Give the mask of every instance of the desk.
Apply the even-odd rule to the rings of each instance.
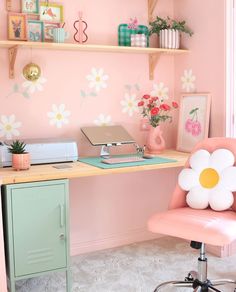
[[[54,168],[52,164],[44,165],[31,166],[30,170],[26,171],[13,171],[12,168],[8,168],[0,169],[0,184],[9,184],[30,182],[60,179],[68,179],[84,177],[97,176],[112,174],[129,173],[152,170],[164,169],[171,168],[180,167],[184,166],[189,154],[185,153],[178,152],[173,150],[167,150],[158,156],[174,159],[176,160],[176,162],[170,163],[152,165],[148,165],[128,167],[121,168],[115,169],[101,169],[79,162],[68,163],[72,167],[65,169],[58,169]],[[4,248],[3,233],[2,216],[1,199],[0,202],[0,292],[7,292],[6,281],[6,274],[5,263]]]

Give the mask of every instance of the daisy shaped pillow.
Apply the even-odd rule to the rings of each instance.
[[[236,167],[233,166],[235,161],[233,153],[227,149],[218,149],[211,153],[206,150],[198,150],[191,156],[189,161],[190,167],[182,170],[178,178],[178,183],[182,189],[188,191],[186,198],[186,202],[191,208],[200,209],[204,209],[210,206],[213,210],[222,211],[230,208],[234,202],[234,196],[232,192],[236,191]]]

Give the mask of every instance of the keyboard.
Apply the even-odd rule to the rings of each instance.
[[[137,156],[129,156],[127,157],[116,157],[112,158],[104,159],[101,161],[102,163],[111,164],[118,164],[122,163],[137,162],[144,161],[147,159]]]

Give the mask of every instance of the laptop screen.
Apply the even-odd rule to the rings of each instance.
[[[123,127],[119,125],[114,125],[116,126],[96,126],[82,127],[81,130],[83,133],[85,135],[92,145],[96,146],[101,145],[106,145],[113,144],[111,145],[124,144],[128,144],[135,143],[135,141],[130,135]]]

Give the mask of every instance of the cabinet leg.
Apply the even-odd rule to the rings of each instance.
[[[15,292],[15,280],[10,280],[9,283],[9,292]]]
[[[71,279],[71,274],[70,269],[67,269],[66,274],[66,283],[67,287],[66,285],[67,289],[66,287],[66,292],[71,292],[72,291],[71,288],[72,290]]]

